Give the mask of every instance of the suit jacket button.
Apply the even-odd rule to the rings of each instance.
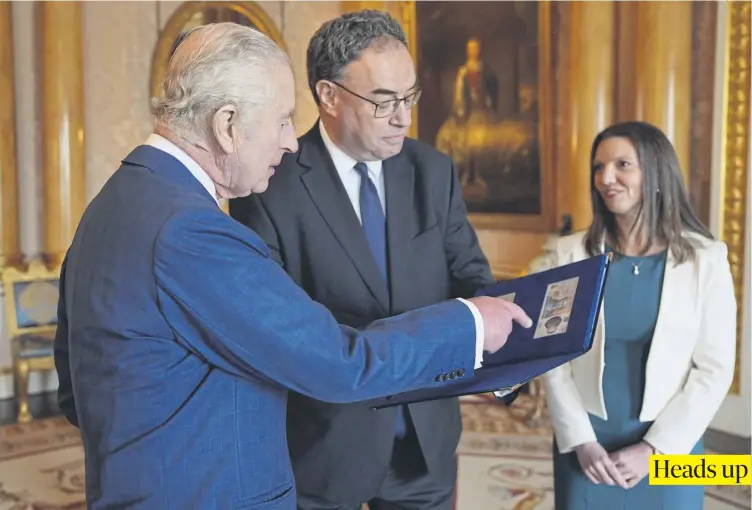
[[[449,374],[449,378],[451,379],[455,379],[457,375],[457,370],[453,371]]]
[[[442,374],[441,374],[437,376],[436,376],[435,380],[436,382],[440,382],[444,379],[442,379]]]
[[[465,372],[466,371],[462,368],[461,367],[458,371],[457,369],[457,375],[461,377],[464,376]]]

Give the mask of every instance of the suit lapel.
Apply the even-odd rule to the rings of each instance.
[[[410,285],[410,279],[406,269],[406,264],[412,239],[414,235],[414,222],[415,214],[413,197],[415,185],[414,181],[415,173],[414,167],[404,155],[400,154],[383,162],[386,204],[389,272],[392,310],[401,310],[405,308],[398,300],[400,296],[407,296],[411,294],[405,291],[405,287]]]
[[[322,140],[317,123],[312,130],[301,139],[299,157],[299,163],[306,168],[301,176],[301,180],[311,199],[342,248],[351,260],[358,272],[385,314],[389,312],[389,296],[387,286],[382,277],[374,260],[361,226],[353,210],[352,205]]]

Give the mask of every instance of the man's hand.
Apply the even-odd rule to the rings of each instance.
[[[610,454],[609,457],[627,483],[627,488],[631,488],[638,484],[649,473],[649,458],[653,451],[652,447],[648,444],[642,441],[636,444],[628,446]]]
[[[617,485],[623,488],[628,488],[628,484],[621,473],[604,448],[597,442],[589,442],[576,446],[574,449],[581,468],[587,477],[592,483],[597,484],[605,483],[609,485]]]
[[[518,322],[522,327],[528,328],[532,326],[532,321],[518,305],[502,299],[484,296],[469,299],[477,308],[483,320],[484,334],[484,350],[493,353],[497,351],[505,344],[512,329],[513,321]]]

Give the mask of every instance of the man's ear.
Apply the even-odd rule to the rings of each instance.
[[[235,144],[234,139],[239,133],[235,132],[238,128],[238,112],[236,106],[228,104],[222,107],[213,115],[212,122],[212,126],[213,134],[218,145],[225,154],[230,154],[235,152]]]
[[[321,104],[321,107],[331,115],[334,115],[335,111],[335,107],[338,99],[335,90],[335,86],[330,82],[325,80],[321,80],[316,83],[315,88]]]

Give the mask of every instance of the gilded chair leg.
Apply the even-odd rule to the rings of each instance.
[[[28,423],[33,419],[29,410],[28,397],[28,381],[30,369],[29,364],[25,362],[18,362],[16,365],[16,374],[15,389],[18,408],[18,414],[17,419],[18,423]]]

